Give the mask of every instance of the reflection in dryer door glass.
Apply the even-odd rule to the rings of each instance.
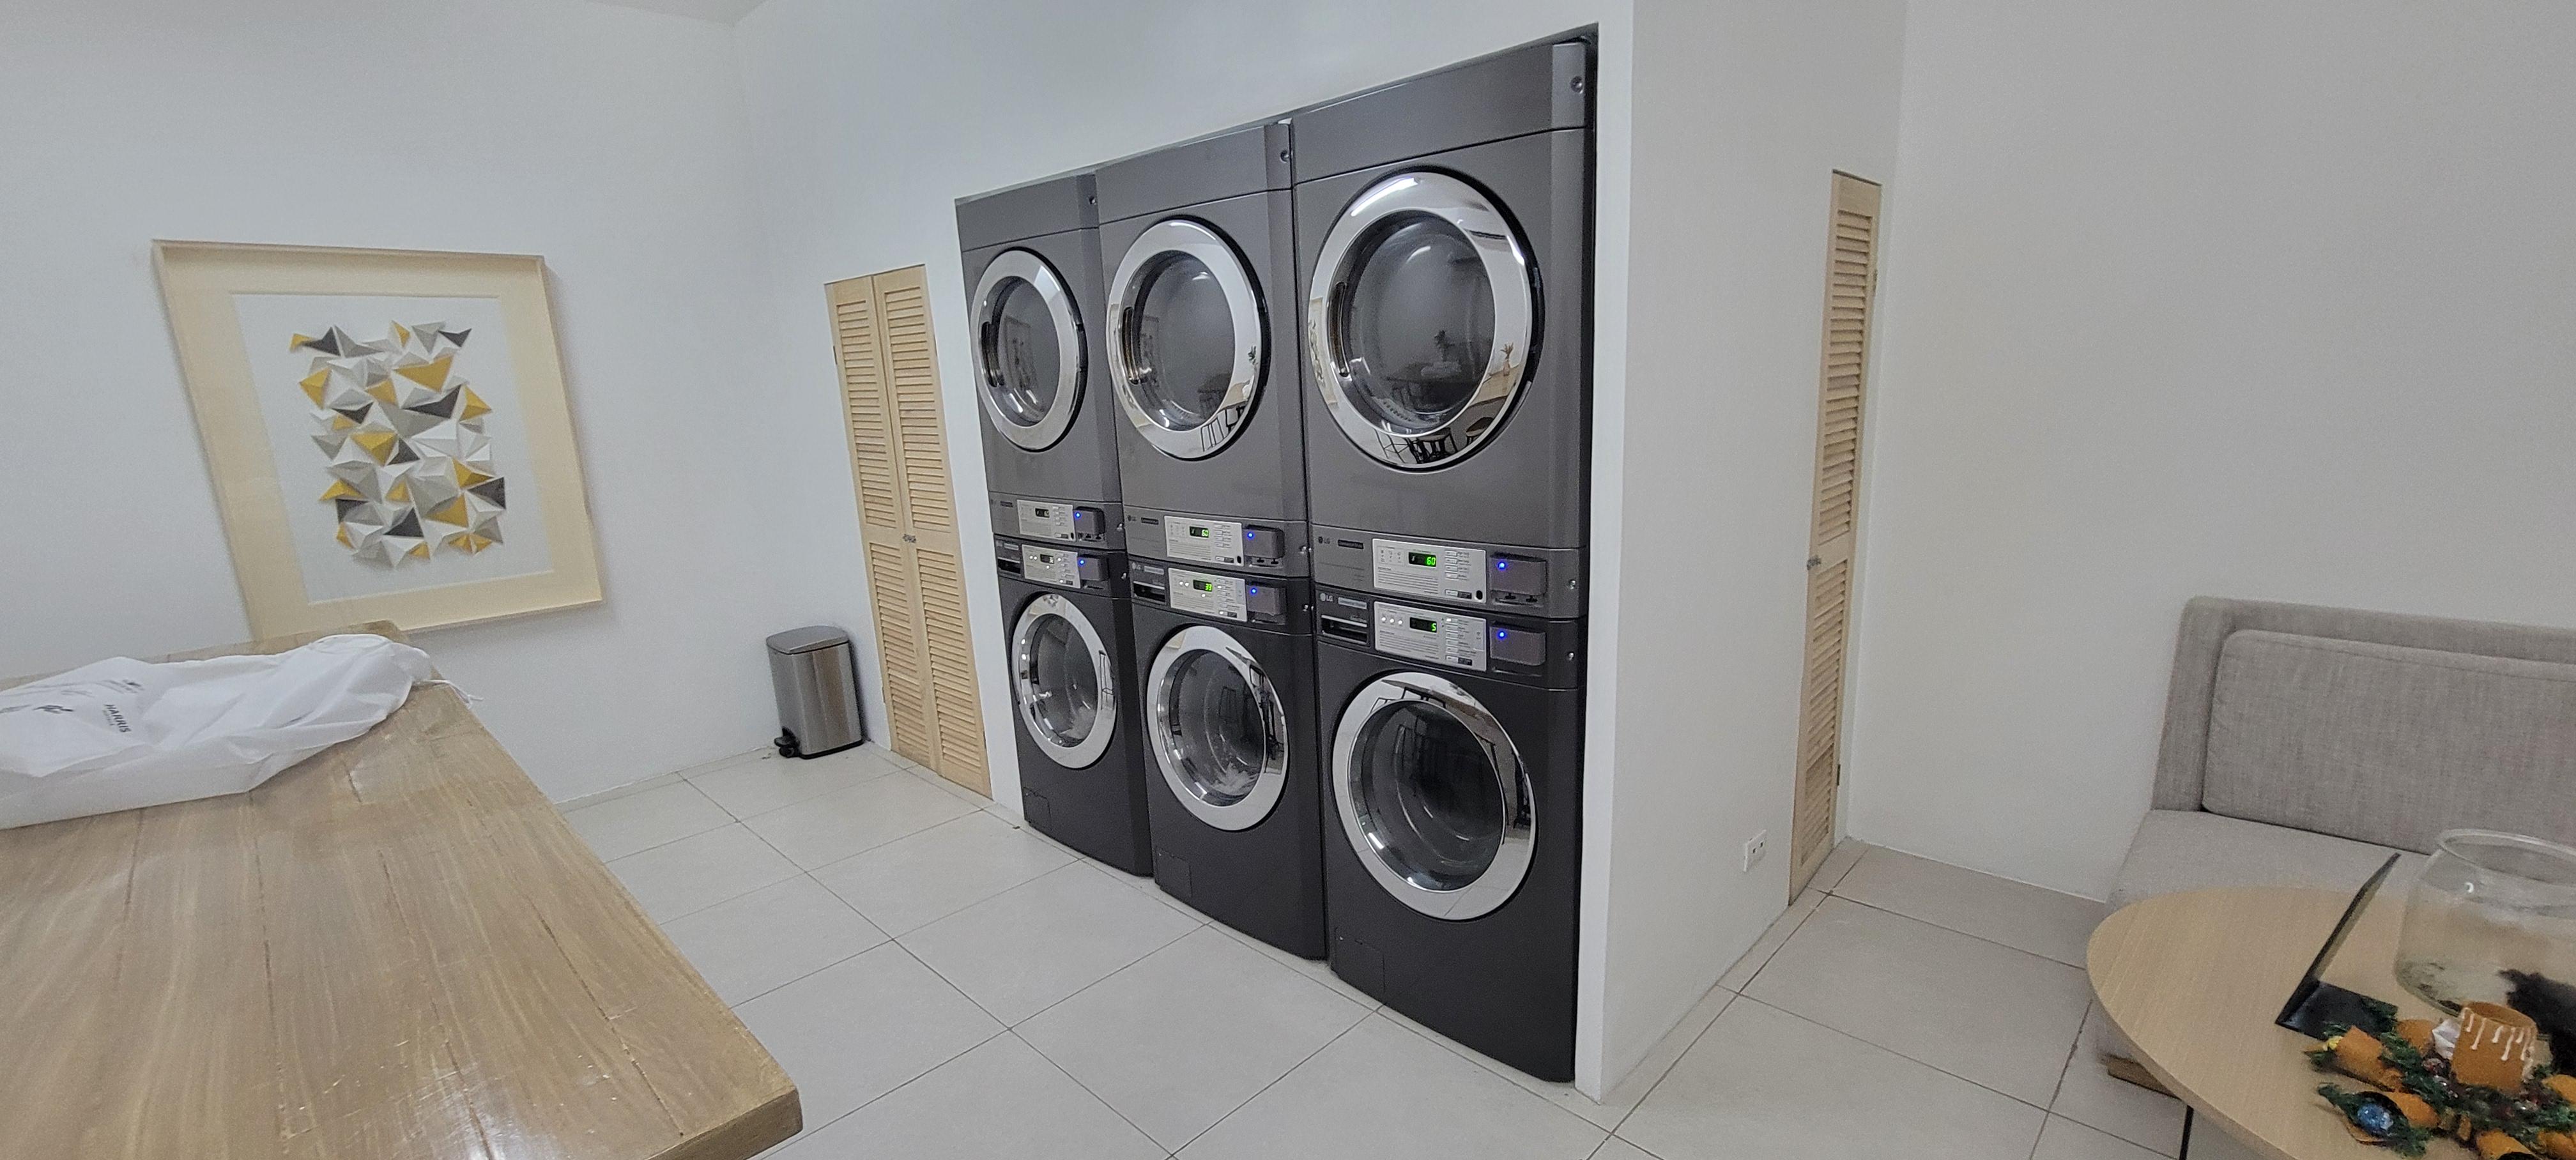
[[[1404,879],[1426,890],[1449,891],[1469,886],[1483,876],[1501,848],[1508,813],[1489,754],[1469,730],[1446,711],[1421,702],[1403,702],[1380,711],[1361,738],[1352,775],[1363,823],[1379,858]]]
[[[1193,652],[1172,671],[1166,689],[1170,752],[1178,758],[1179,771],[1188,791],[1212,806],[1231,806],[1247,798],[1283,743],[1254,690],[1234,666],[1213,652]]]
[[[1354,399],[1386,430],[1402,436],[1422,436],[1439,430],[1469,404],[1483,379],[1495,340],[1494,294],[1480,255],[1464,234],[1445,220],[1424,213],[1392,217],[1356,248],[1355,271],[1336,326]]]
[[[1135,309],[1127,313],[1127,333],[1121,336],[1128,353],[1132,388],[1154,422],[1173,430],[1193,430],[1214,418],[1224,403],[1233,375],[1236,346],[1231,305],[1215,275],[1196,257],[1174,253],[1161,260],[1145,278],[1145,288]]]
[[[1062,618],[1050,616],[1034,627],[1030,637],[1028,683],[1034,690],[1029,716],[1049,735],[1047,739],[1061,745],[1078,745],[1090,735],[1098,715],[1100,684],[1091,652],[1071,624]]]
[[[988,380],[985,388],[1004,412],[1021,424],[1035,424],[1044,419],[1055,400],[1062,371],[1054,318],[1040,291],[1025,280],[1011,279],[1002,288],[979,337]]]

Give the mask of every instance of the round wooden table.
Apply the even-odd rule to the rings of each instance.
[[[2277,1160],[2385,1160],[2391,1153],[2357,1143],[2315,1089],[2326,1080],[2301,1054],[2316,1043],[2273,1022],[2350,899],[2349,893],[2282,887],[2238,887],[2164,895],[2129,905],[2104,920],[2090,939],[2086,968],[2109,1021],[2136,1047],[2136,1060],[2175,1094],[2259,1154]],[[2324,974],[2329,982],[2397,1004],[2402,1017],[2438,1017],[2437,1011],[2397,985],[2392,962],[2405,898],[2378,894]]]

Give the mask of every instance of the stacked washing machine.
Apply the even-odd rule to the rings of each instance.
[[[1317,594],[1317,700],[1333,820],[1326,858],[1332,968],[1347,981],[1451,1038],[1546,1080],[1572,1079],[1580,822],[1584,571],[1588,501],[1592,52],[1588,39],[1568,37],[1406,81],[1297,114],[1293,178],[1305,328],[1308,492]]]
[[[1115,427],[1121,424],[1103,386],[1101,260],[1094,181],[1085,174],[1042,181],[963,201],[956,208],[973,335],[971,346],[993,520],[1025,817],[1038,829],[1103,862],[1140,874],[1151,872],[1136,692],[1129,677],[1132,645]]]
[[[1154,875],[1164,890],[1215,919],[1331,967],[1355,986],[1449,1037],[1544,1079],[1569,1080],[1573,1069],[1589,428],[1593,45],[1578,33],[960,206],[1027,804],[1031,824],[1111,863]]]

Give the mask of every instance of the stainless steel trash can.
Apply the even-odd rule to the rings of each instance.
[[[860,744],[865,738],[857,691],[853,649],[847,632],[827,626],[813,626],[775,634],[766,640],[782,732],[774,743],[782,756],[811,758]]]

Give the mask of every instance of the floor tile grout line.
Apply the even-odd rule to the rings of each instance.
[[[1739,996],[1743,996],[1753,987],[1771,963],[1805,925],[1813,919],[1822,902],[1820,897],[1817,905],[1809,907],[1770,950],[1750,975],[1746,976],[1742,985],[1733,991]]]
[[[1609,1129],[1612,1136],[1617,1136],[1621,1127],[1639,1111],[1679,1066],[1680,1062],[1713,1030],[1716,1024],[1744,996],[1731,990],[1715,1015],[1674,1055],[1673,1059],[1638,1098],[1635,1102],[1622,1112]]]
[[[864,921],[868,922],[871,928],[877,930],[881,937],[879,941],[859,950],[843,956],[828,963],[740,1000],[727,1004],[729,1009],[738,1009],[740,1005],[745,1004],[838,966],[850,960],[895,942],[894,936],[888,934],[854,906],[834,893],[833,898]],[[816,880],[815,885],[823,888],[827,894],[831,893],[828,887],[824,887]],[[812,880],[812,875],[808,873],[801,876]]]
[[[794,1139],[808,1138],[837,1123],[909,1087],[940,1069],[1000,1037],[1011,1034],[1009,1028],[1001,1026],[975,1043],[936,1063],[889,1089],[836,1116],[822,1124],[800,1132]]]
[[[1915,1063],[2039,1111],[2044,1115],[2050,1111],[2047,1107],[2032,1104],[2028,1101],[1973,1078],[1958,1074],[1929,1061],[1923,1060],[1892,1047],[1874,1042],[1783,1007],[1768,1003],[1748,994],[1739,994],[1739,999],[1750,1001],[1767,1008],[1811,1024],[1829,1032]]]
[[[904,835],[891,841],[859,851],[811,869],[808,873],[819,873],[840,866],[864,855],[882,850],[886,847],[984,816],[981,810],[944,820]],[[1049,867],[1050,872],[1057,867]]]
[[[1042,1050],[1019,1034],[1015,1025],[1003,1033],[1009,1035],[1113,1114],[1126,1123],[1153,1148],[1160,1151],[1168,1158],[1173,1152],[1119,1108]]]
[[[1014,1030],[1085,993],[1107,982],[1118,975],[1196,933],[1199,927],[1192,927],[1179,935],[1156,946],[1139,957],[1121,965],[1106,974],[1023,1018],[1008,1025]]]
[[[1163,948],[1195,931],[1196,927],[1192,927],[1171,939],[1156,946],[1138,957],[1120,965],[1098,979],[1096,979],[1064,997],[1017,1021],[1008,1020],[984,1006],[981,1001],[976,999],[961,986],[924,959],[907,944],[903,943],[903,938],[927,928],[935,923],[926,923],[907,932],[906,936],[891,936],[888,940],[904,947],[905,952],[930,971],[944,983],[948,985],[989,1017],[1002,1024],[1006,1029],[1014,1028],[1030,1019],[1034,1018],[1048,1010],[1113,976]],[[1061,870],[1062,866],[1039,876],[960,909],[938,921],[944,921],[946,917],[952,917],[1000,898]]]
[[[1611,1131],[1558,1104],[1547,1095],[1530,1089],[1511,1077],[1493,1072],[1493,1066],[1501,1062],[1480,1058],[1482,1054],[1469,1055],[1474,1049],[1449,1041],[1446,1037],[1416,1026],[1408,1015],[1404,1021],[1388,1020],[1394,1026],[1460,1057],[1464,1061],[1476,1066],[1554,1112],[1574,1117],[1587,1127],[1602,1130],[1608,1135]],[[1384,1010],[1374,1014],[1385,1015]]]
[[[1871,910],[1901,918],[1999,947],[2040,961],[2084,973],[2087,968],[2078,964],[2070,964],[2051,956],[2032,951],[1977,934],[1903,912],[1895,909],[1838,894],[1828,896]]]
[[[1334,1044],[1368,1021],[1376,1012],[1372,1011],[1365,1014],[1282,1072],[1206,1127],[1194,1134],[1177,1149],[1172,1149],[1172,1155],[1177,1156],[1197,1141],[1249,1106],[1270,1090],[1301,1069]]]

